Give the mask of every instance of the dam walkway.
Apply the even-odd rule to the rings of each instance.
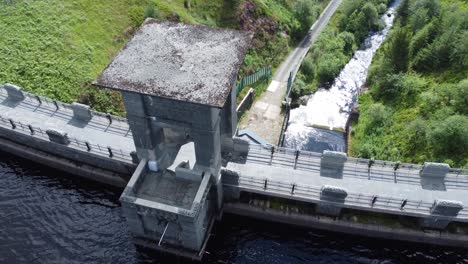
[[[450,168],[447,164],[429,163],[421,165],[346,157],[346,153],[332,152],[317,153],[291,149],[249,144],[244,154],[226,160],[221,177],[223,188],[241,192],[255,193],[314,204],[337,208],[336,215],[343,208],[414,217],[442,222],[468,222],[468,208],[462,205],[468,204],[468,170]],[[126,119],[92,111],[86,108],[91,118],[85,122],[76,109],[76,104],[66,104],[24,92],[20,101],[4,88],[0,91],[0,136],[7,140],[22,144],[21,140],[36,139],[40,142],[34,144],[39,150],[64,154],[66,158],[97,166],[116,171],[122,174],[131,174],[139,160],[135,160],[133,137]],[[66,135],[67,143],[49,144],[53,139],[50,129]],[[125,186],[125,183],[119,182],[118,186]]]
[[[322,164],[323,154],[282,148],[273,148],[256,145],[251,145],[246,159],[228,164],[225,170],[237,172],[235,176],[227,172],[223,177],[223,185],[236,188],[240,191],[262,194],[267,196],[278,197],[317,204],[323,201],[321,194],[324,187],[329,186],[347,191],[347,195],[341,207],[361,210],[418,217],[429,217],[435,200],[443,200],[458,201],[464,204],[468,204],[468,170],[458,169],[449,169],[444,179],[440,179],[420,176],[424,167],[420,165],[353,158],[348,157],[344,164],[341,176],[335,176],[324,175]],[[468,208],[464,207],[456,216],[446,218],[453,221],[468,222]]]
[[[24,99],[20,101],[9,99],[6,89],[0,89],[0,127],[12,129],[18,132],[32,136],[40,139],[49,140],[49,138],[46,131],[52,129],[66,133],[70,141],[69,147],[106,157],[110,157],[131,163],[132,160],[130,154],[135,148],[132,135],[127,120],[123,118],[92,111],[92,119],[85,121],[75,117],[72,105],[52,100],[48,98],[35,95],[23,91]]]

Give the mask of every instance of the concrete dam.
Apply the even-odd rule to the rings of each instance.
[[[94,82],[97,87],[119,91],[122,95],[127,113],[127,119],[93,111],[88,106],[77,103],[67,104],[29,93],[12,84],[4,84],[0,90],[0,150],[89,179],[124,189],[120,200],[135,243],[158,250],[201,260],[214,221],[222,219],[225,212],[347,233],[401,240],[462,247],[468,246],[468,170],[450,168],[448,164],[428,162],[422,165],[347,157],[345,153],[326,151],[318,153],[254,144],[243,138],[237,136],[236,92],[234,87],[252,36],[243,32],[169,22],[160,22],[149,19]]]

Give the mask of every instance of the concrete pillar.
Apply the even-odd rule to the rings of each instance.
[[[90,107],[90,106],[82,104],[75,102],[74,101],[71,105],[71,107],[73,111],[73,118],[80,121],[87,122],[92,119],[92,113]]]
[[[222,108],[221,120],[222,118],[221,126],[222,148],[222,152],[233,152],[233,139],[237,126],[238,121],[236,107],[237,109],[236,92],[236,88],[232,89],[223,109]]]
[[[8,99],[14,101],[21,101],[25,99],[25,97],[23,93],[21,88],[15,85],[11,84],[6,84],[2,86],[7,91],[8,97]]]
[[[439,163],[425,162],[422,170],[421,171],[421,177],[424,178],[430,178],[439,179],[443,180],[451,167],[447,164],[443,163]]]
[[[317,205],[317,212],[321,214],[333,216],[339,216],[340,213],[344,203],[347,196],[347,191],[344,189],[339,187],[324,185],[321,190],[320,198],[321,202]]]
[[[250,143],[246,140],[241,138],[236,138],[233,138],[234,148],[234,153],[235,151],[238,155],[245,156],[247,155],[249,151],[249,147]]]
[[[58,144],[67,145],[70,143],[67,133],[53,129],[49,129],[45,132],[48,136],[50,141]]]
[[[133,116],[146,117],[146,113],[144,105],[143,96],[143,95],[135,93],[127,92],[121,92],[127,115]]]
[[[140,159],[158,160],[163,156],[162,153],[158,152],[157,145],[162,141],[164,136],[162,128],[156,128],[152,126],[153,121],[150,116],[147,116],[146,111],[144,96],[139,94],[127,92],[121,92],[127,113],[127,117],[134,141],[135,146],[139,160]]]
[[[196,163],[195,167],[204,170],[206,170],[214,176],[217,177],[219,174],[221,166],[221,147],[220,126],[215,126],[213,131],[195,131],[192,135],[194,139],[195,147],[195,151],[197,163]]]
[[[321,162],[320,175],[322,176],[336,178],[342,178],[343,176],[343,171],[344,165],[347,159],[347,157],[346,153],[338,152],[331,151],[325,150],[321,158]]]
[[[221,173],[222,175],[222,183],[227,185],[223,187],[223,194],[226,200],[232,200],[236,201],[240,198],[239,183],[239,176],[238,172],[230,170],[223,168]]]
[[[459,201],[441,200],[435,200],[433,205],[430,210],[431,216],[426,218],[421,219],[420,224],[422,227],[441,230],[446,228],[451,221],[445,218],[450,217],[456,217],[463,208],[463,204]]]

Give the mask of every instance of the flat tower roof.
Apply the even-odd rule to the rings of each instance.
[[[217,107],[223,107],[231,90],[235,84],[238,72],[242,64],[251,40],[251,35],[246,32],[172,22],[147,19],[132,38],[100,75],[93,84],[105,88],[156,96]]]

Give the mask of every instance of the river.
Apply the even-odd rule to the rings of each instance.
[[[184,259],[162,255],[142,248],[136,248],[132,242],[118,199],[122,191],[80,179],[52,169],[0,152],[0,263],[61,263],[186,263]],[[468,254],[462,250],[430,246],[363,238],[299,228],[229,215],[224,215],[222,221],[215,225],[203,263],[397,263],[468,263]]]
[[[378,49],[384,41],[394,21],[396,11],[396,7],[399,1],[394,1],[386,12],[381,18],[385,25],[381,31],[370,33],[358,51],[356,51],[353,57],[345,66],[329,89],[321,88],[311,96],[306,105],[303,105],[295,109],[291,110],[288,126],[285,135],[284,147],[320,152],[324,150],[331,150],[345,152],[345,138],[344,133],[336,131],[344,131],[353,106],[356,103],[359,90],[364,86],[372,59]]]

